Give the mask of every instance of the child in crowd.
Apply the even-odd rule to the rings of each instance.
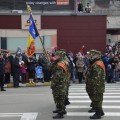
[[[25,83],[26,81],[26,70],[27,68],[24,62],[25,61],[21,61],[21,79],[22,83]]]

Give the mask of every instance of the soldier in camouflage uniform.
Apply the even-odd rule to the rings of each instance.
[[[68,96],[69,95],[69,91],[70,81],[70,71],[69,62],[70,62],[66,55],[66,51],[63,49],[59,50],[63,52],[62,55],[63,53],[63,60],[67,68],[68,74],[67,80],[66,83],[66,93],[65,102],[65,106],[70,104]]]
[[[68,74],[66,66],[63,60],[63,53],[61,51],[57,51],[55,56],[56,60],[53,64],[52,67],[51,71],[52,69],[51,84],[52,91],[53,97],[56,105],[56,109],[57,110],[53,111],[53,113],[57,113],[57,115],[52,117],[54,118],[52,119],[58,119],[63,118],[63,114],[66,114],[65,107],[64,103],[66,95],[66,88],[67,78]]]
[[[95,109],[95,114],[92,116],[90,116],[90,119],[100,119],[104,114],[102,107],[103,98],[103,94],[105,89],[105,67],[101,59],[101,54],[100,52],[95,50],[91,50],[90,53],[91,58],[90,61],[91,59],[91,64],[87,71],[85,76],[86,80],[86,90],[92,102]]]

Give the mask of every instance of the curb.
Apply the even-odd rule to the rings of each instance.
[[[19,86],[22,87],[30,87],[43,86],[50,86],[51,84],[51,82],[45,82],[43,83],[31,83],[33,84],[29,83],[23,84],[19,83]],[[9,88],[14,88],[14,87],[13,83],[8,83],[10,84],[4,85],[4,87]]]

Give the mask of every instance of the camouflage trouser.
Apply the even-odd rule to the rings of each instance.
[[[93,93],[88,93],[90,98],[92,102],[94,107],[97,108],[101,108],[102,109],[103,95],[103,93],[95,93],[91,94]]]
[[[92,107],[95,107],[92,101],[91,96],[92,98],[92,93],[88,93],[89,99],[90,97]]]
[[[65,107],[64,103],[66,94],[64,92],[63,94],[53,93],[53,97],[56,105],[56,109],[60,112],[58,113],[61,113],[65,111]]]
[[[69,89],[69,84],[68,82],[66,89],[66,96],[68,99]]]

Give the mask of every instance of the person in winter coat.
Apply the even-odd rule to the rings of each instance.
[[[4,79],[5,67],[5,63],[3,57],[3,56],[0,52],[0,83],[1,91],[7,91],[3,88],[4,86]]]

